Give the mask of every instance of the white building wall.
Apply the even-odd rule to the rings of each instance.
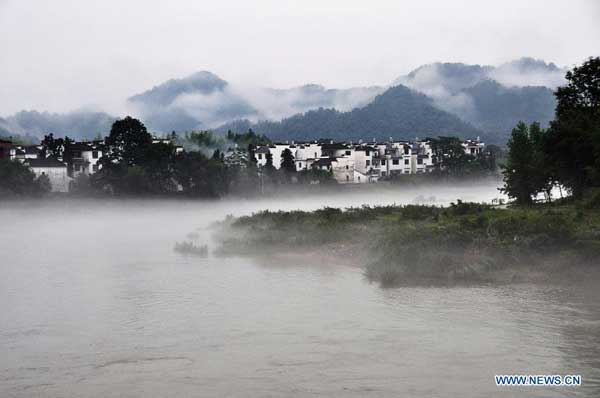
[[[102,151],[98,150],[93,150],[91,151],[82,151],[81,154],[83,160],[87,162],[87,174],[92,174],[98,171],[99,167],[98,162],[102,156]]]
[[[348,157],[341,157],[332,162],[332,173],[335,180],[339,183],[354,183],[354,168],[355,170],[354,160]]]
[[[31,169],[36,176],[38,177],[44,174],[48,176],[52,188],[52,192],[69,192],[69,184],[72,179],[68,177],[66,165],[65,167],[31,167]]]

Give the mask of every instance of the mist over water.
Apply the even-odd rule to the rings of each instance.
[[[248,258],[191,257],[174,253],[173,245],[195,231],[201,241],[211,243],[209,225],[230,215],[239,216],[266,209],[281,210],[415,203],[445,205],[456,200],[489,202],[500,196],[494,184],[443,187],[408,187],[347,190],[325,195],[288,195],[260,200],[230,199],[219,201],[89,201],[83,200],[7,203],[0,204],[0,245],[3,257],[0,266],[0,397],[183,397],[348,396],[479,397],[483,396],[528,397],[598,396],[600,389],[600,293],[591,287],[566,285],[521,285],[476,287],[383,289],[366,281],[360,268],[303,261],[264,264]],[[582,374],[584,386],[576,388],[496,388],[494,374]]]

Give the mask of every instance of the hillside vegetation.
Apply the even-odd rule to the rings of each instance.
[[[389,89],[378,96],[368,105],[344,113],[333,109],[318,109],[284,119],[280,122],[265,121],[252,125],[252,129],[266,135],[273,140],[312,140],[326,137],[335,140],[350,140],[369,139],[386,140],[392,137],[396,139],[415,139],[415,137],[454,135],[464,137],[475,137],[483,133],[479,130],[455,116],[434,106],[433,101],[426,96],[401,85]],[[251,126],[238,122],[231,125],[224,125],[223,129]]]

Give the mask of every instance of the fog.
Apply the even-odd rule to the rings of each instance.
[[[383,289],[365,280],[361,269],[346,265],[343,257],[329,263],[310,257],[264,262],[244,257],[197,257],[175,253],[172,246],[192,233],[212,247],[210,224],[231,214],[239,216],[262,210],[316,209],[325,206],[360,206],[427,202],[443,205],[455,200],[489,201],[499,196],[495,184],[443,187],[355,188],[335,193],[299,195],[294,193],[264,199],[229,199],[218,201],[138,200],[70,200],[3,202],[0,207],[0,237],[3,259],[0,263],[0,340],[1,396],[123,397],[218,396],[262,397],[272,394],[291,397],[343,395],[349,397],[378,396],[488,396],[497,392],[492,375],[499,373],[582,373],[585,385],[577,390],[578,396],[594,396],[600,386],[599,347],[600,324],[597,289],[532,285]],[[563,390],[541,388],[515,391],[517,396],[562,396]]]

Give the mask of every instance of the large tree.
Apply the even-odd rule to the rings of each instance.
[[[152,137],[147,131],[146,127],[137,119],[128,116],[123,119],[115,121],[108,136],[105,141],[108,152],[108,157],[112,160],[122,161],[131,166],[141,164],[144,159],[144,153],[148,147],[152,144]]]
[[[588,59],[584,64],[566,73],[566,78],[568,82],[566,86],[558,88],[555,94],[557,99],[556,118],[551,124],[545,146],[545,151],[553,167],[557,181],[571,190],[574,197],[580,198],[589,187],[600,186],[600,57]]]
[[[289,148],[287,148],[282,151],[281,158],[281,169],[285,171],[286,172],[291,173],[296,172],[296,167],[293,153],[292,152]]]
[[[532,203],[534,197],[538,191],[536,180],[536,169],[534,165],[534,153],[535,147],[530,135],[529,129],[524,122],[520,122],[513,130],[508,141],[508,153],[506,163],[503,167],[504,185],[500,190],[504,192],[511,198],[515,199],[517,203],[526,205]]]

